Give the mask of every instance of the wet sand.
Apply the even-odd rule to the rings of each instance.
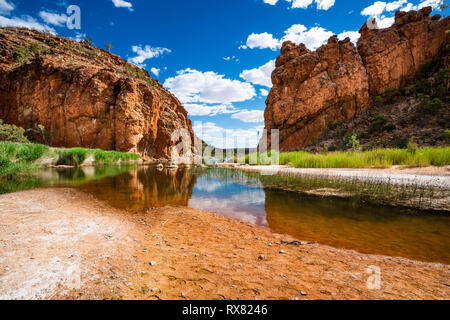
[[[366,255],[315,244],[302,243],[287,236],[273,234],[267,229],[208,213],[182,207],[168,207],[152,210],[145,214],[132,214],[115,209],[82,192],[71,189],[39,189],[0,196],[0,299],[450,299],[450,266],[412,261],[406,259]],[[370,267],[381,270],[381,289],[369,289],[367,285],[370,275],[366,272]]]

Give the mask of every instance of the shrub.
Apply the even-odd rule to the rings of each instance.
[[[80,43],[90,46],[93,46],[93,40],[87,36],[85,38],[80,41]]]
[[[0,119],[0,141],[5,141],[19,143],[27,143],[29,142],[27,138],[25,136],[25,130],[22,128],[18,127],[14,125],[4,124],[2,119],[1,121]]]
[[[72,149],[59,149],[57,150],[58,158],[57,165],[61,165],[78,166],[82,164],[85,160],[86,159],[88,154],[88,150],[83,148],[74,148]]]
[[[369,133],[377,133],[382,131],[387,123],[387,121],[384,115],[382,114],[377,114],[373,119],[370,125],[369,131],[371,132]]]
[[[47,53],[47,49],[42,46],[42,45],[35,43],[34,43],[27,46],[23,46],[16,48],[15,53],[15,61],[18,62],[26,62],[33,58],[37,56],[45,55]]]
[[[399,91],[397,88],[393,87],[389,88],[387,88],[384,93],[384,96],[387,102],[392,102],[396,101],[399,95]]]
[[[443,139],[449,142],[450,142],[450,130],[445,130],[443,135]]]
[[[443,102],[438,98],[434,98],[433,100],[426,102],[423,106],[424,111],[425,111],[432,114],[437,114],[443,106]]]
[[[347,145],[352,148],[354,152],[360,151],[360,142],[357,134],[354,134],[350,136],[347,141]]]

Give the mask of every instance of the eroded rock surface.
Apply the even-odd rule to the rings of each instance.
[[[297,45],[291,42],[285,42],[282,47],[281,54],[276,61],[276,68],[272,75],[273,87],[266,102],[265,121],[266,129],[280,129],[280,150],[287,151],[299,149],[309,144],[317,137],[323,134],[329,122],[344,121],[352,119],[362,111],[372,106],[374,96],[392,87],[398,88],[405,82],[414,77],[426,62],[435,59],[447,38],[446,32],[450,27],[450,18],[441,19],[439,15],[430,18],[431,6],[418,11],[397,12],[394,25],[388,29],[371,30],[365,25],[360,31],[361,35],[357,48],[347,39],[340,42],[336,36],[331,37],[328,42],[316,51],[310,51],[303,44]]]
[[[184,129],[193,137],[192,127],[186,111],[176,97],[166,90],[145,71],[129,64],[124,60],[103,50],[52,35],[24,29],[10,28],[0,28],[0,118],[9,123],[20,126],[32,132],[38,129],[38,125],[44,126],[47,131],[47,137],[36,135],[36,139],[55,147],[81,147],[137,153],[146,158],[169,158],[172,154],[176,142],[171,141],[171,134],[177,129]]]

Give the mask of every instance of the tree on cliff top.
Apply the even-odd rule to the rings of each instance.
[[[444,19],[445,17],[445,11],[448,9],[449,5],[449,0],[441,0],[439,4],[439,6],[443,14]]]

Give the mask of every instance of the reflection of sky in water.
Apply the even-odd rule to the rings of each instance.
[[[259,187],[254,184],[248,184],[226,181],[219,178],[200,176],[193,190],[193,194],[189,202],[189,207],[206,211],[215,212],[227,217],[239,219],[243,221],[252,223],[263,226],[268,226],[264,207],[265,199],[265,194],[263,188]]]

